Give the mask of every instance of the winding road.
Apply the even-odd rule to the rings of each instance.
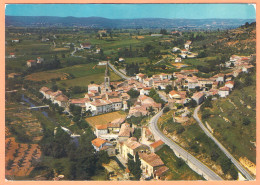
[[[214,180],[218,181],[223,180],[223,179],[205,165],[189,153],[181,147],[166,136],[159,130],[157,123],[159,118],[163,113],[163,108],[161,111],[157,113],[154,117],[152,117],[149,123],[150,123],[150,128],[153,134],[160,137],[160,139],[174,151],[177,156],[183,158],[193,170],[204,177],[205,179],[210,180]]]
[[[199,117],[198,116],[198,112],[200,108],[200,106],[199,106],[195,108],[193,116],[195,120],[199,123],[199,125],[201,128],[209,138],[211,138],[225,154],[232,162],[243,175],[249,180],[255,180],[243,166],[234,158],[220,142],[214,137],[204,125],[201,121]]]

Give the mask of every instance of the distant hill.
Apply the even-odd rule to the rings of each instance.
[[[129,19],[109,19],[101,17],[84,17],[80,18],[76,17],[63,17],[41,16],[5,16],[6,20],[6,26],[25,27],[70,27],[75,26],[82,27],[105,28],[167,28],[190,29],[222,29],[235,28],[240,26],[248,22],[250,23],[255,21],[255,19],[175,19],[153,18]]]

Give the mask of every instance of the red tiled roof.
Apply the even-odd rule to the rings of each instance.
[[[167,171],[169,170],[169,168],[165,166],[161,166],[163,167],[159,167],[156,171],[155,169],[155,173],[154,171],[155,175],[160,177],[161,176]]]
[[[204,95],[203,92],[196,92],[198,93],[194,93],[192,97],[193,98],[198,99],[202,97]]]
[[[130,137],[132,132],[133,132],[133,129],[131,128],[129,123],[125,123],[123,124],[122,125],[120,131],[118,135],[120,137]]]
[[[60,96],[59,94],[56,98],[55,96],[55,100],[63,102],[67,102],[68,101],[68,97],[62,94]]]
[[[27,62],[33,63],[37,61],[35,60],[27,60]]]
[[[142,89],[147,90],[151,90],[153,88],[151,87],[145,87]]]
[[[153,167],[162,166],[164,165],[163,161],[161,159],[157,154],[153,153],[148,154],[146,153],[139,153],[140,158],[144,160],[146,162]]]
[[[164,144],[165,143],[161,140],[159,140],[149,145],[153,148],[156,148]]]
[[[112,103],[116,103],[121,102],[123,101],[119,98],[113,98],[111,99],[108,100]]]
[[[49,88],[47,87],[43,87],[39,90],[45,92],[49,90]]]
[[[221,91],[229,91],[230,89],[231,88],[225,86],[218,89]]]
[[[106,140],[99,138],[97,138],[91,141],[93,145],[99,148],[101,145],[107,142]]]
[[[106,130],[107,128],[107,124],[103,124],[105,125],[95,125],[96,127],[96,129],[101,130]]]
[[[126,140],[124,144],[129,148],[133,150],[141,146],[142,145],[138,142],[137,142],[135,137],[133,137],[129,138],[127,141]]]
[[[75,104],[82,104],[86,102],[86,101],[90,101],[89,100],[88,98],[81,98],[77,99],[70,99],[70,103]]]
[[[174,90],[170,91],[169,94],[173,96],[173,95],[178,94],[178,92]]]

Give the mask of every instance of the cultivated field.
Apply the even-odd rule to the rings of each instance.
[[[39,148],[38,144],[30,144],[18,143],[16,142],[14,137],[10,137],[5,139],[5,144],[6,148],[5,155],[5,165],[6,169],[5,174],[7,178],[12,179],[13,176],[28,176],[30,173],[34,168],[33,163],[35,163],[41,156],[41,152]],[[13,165],[8,165],[9,161],[13,161]]]
[[[87,118],[86,119],[87,122],[93,127],[95,127],[95,125],[101,125],[106,124],[116,119],[124,117],[123,118],[127,117],[126,116],[126,113],[122,111],[117,111],[119,112],[113,112],[105,114],[100,115]]]
[[[63,69],[52,70],[41,72],[33,73],[27,76],[26,77],[27,80],[38,81],[43,81],[43,80],[48,82],[52,79],[56,79],[58,78],[63,80],[61,80],[56,82],[58,86],[65,87],[77,86],[81,86],[86,87],[92,81],[93,81],[98,84],[103,82],[104,78],[105,66],[99,66],[95,64],[91,63],[92,64],[86,64],[76,65],[69,67],[61,68]],[[110,69],[111,81],[115,81],[120,79],[121,78],[117,75]],[[66,78],[71,75],[74,77],[72,79]]]

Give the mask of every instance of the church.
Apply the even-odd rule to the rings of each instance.
[[[99,85],[95,84],[92,84],[88,85],[88,92],[89,93],[85,94],[85,98],[87,98],[90,100],[85,103],[86,111],[91,111],[92,115],[93,116],[97,115],[114,111],[123,110],[124,110],[128,109],[127,104],[128,103],[122,99],[121,93],[117,93],[116,92],[117,96],[109,96],[112,95],[110,94],[115,92],[116,91],[112,91],[111,87],[110,78],[110,74],[109,70],[108,61],[106,65],[104,80],[104,83],[103,83]]]

